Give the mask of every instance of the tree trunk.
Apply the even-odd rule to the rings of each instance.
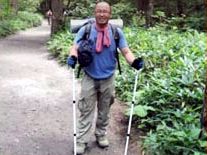
[[[140,12],[144,14],[141,14],[145,16],[145,23],[146,27],[148,27],[152,26],[152,17],[154,5],[154,1],[152,0],[138,0],[135,2],[135,6],[136,6],[138,11],[142,11]]]
[[[51,9],[53,14],[52,19],[51,34],[52,35],[56,33],[60,30],[61,30],[61,29],[64,24],[63,12],[64,6],[63,1],[59,0],[52,0],[50,1],[51,5]]]
[[[205,86],[204,101],[204,105],[203,109],[204,107],[203,112],[203,116],[204,120],[203,118],[204,122],[204,125],[206,133],[207,133],[207,67],[206,69],[206,77]],[[205,59],[207,62],[207,55],[206,53]],[[207,0],[206,3],[207,5]],[[206,150],[207,152],[207,147]]]
[[[177,0],[177,14],[179,17],[183,17],[182,16],[184,13],[184,5],[182,0]]]
[[[170,1],[166,1],[163,3],[165,3],[164,7],[166,8],[164,10],[167,17],[171,16],[172,13],[171,8],[169,2]]]
[[[204,122],[204,127],[207,135],[207,66],[206,68],[206,75],[205,79],[206,77],[205,82],[205,87],[204,102],[204,115],[203,116],[205,121]],[[205,55],[205,60],[207,65],[207,52]],[[204,5],[205,3],[205,7],[207,7],[207,0],[205,0]],[[205,10],[205,15],[207,15],[207,10]],[[205,26],[206,30],[207,28],[207,23]],[[206,150],[207,153],[207,145],[205,150]]]
[[[205,130],[207,134],[207,89],[206,87],[205,89],[205,97],[204,106],[205,104],[204,109],[204,118],[205,122],[204,120]],[[206,82],[206,86],[207,88],[207,83]]]
[[[12,10],[12,14],[13,13],[17,14],[18,10],[18,0],[10,0],[10,5]]]
[[[146,2],[148,2],[145,12],[146,26],[148,27],[152,26],[152,18],[154,6],[153,4],[153,0],[149,0]]]

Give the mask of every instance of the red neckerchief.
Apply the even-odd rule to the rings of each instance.
[[[96,48],[96,52],[98,53],[102,51],[103,46],[105,46],[109,47],[111,44],[110,35],[109,37],[109,33],[108,29],[109,31],[109,26],[107,25],[106,27],[102,28],[101,28],[96,24],[95,23],[95,27],[96,29],[98,34],[97,35]]]

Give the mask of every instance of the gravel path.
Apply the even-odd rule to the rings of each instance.
[[[72,107],[72,74],[67,68],[61,66],[54,60],[49,59],[49,55],[45,45],[47,40],[49,37],[49,27],[45,21],[41,26],[24,31],[0,40],[0,155],[72,155],[73,145],[73,130]],[[86,155],[120,155],[124,154],[125,137],[123,136],[126,130],[125,126],[122,122],[123,117],[122,115],[123,107],[116,103],[112,106],[112,117],[108,133],[111,145],[108,149],[101,149],[96,146],[94,136],[92,135]],[[139,155],[140,153],[134,145],[131,145],[129,155]]]

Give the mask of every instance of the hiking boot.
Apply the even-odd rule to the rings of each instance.
[[[86,144],[84,143],[77,143],[76,147],[76,151],[77,155],[81,155],[84,154],[84,153],[86,149]]]
[[[99,147],[104,148],[109,146],[109,142],[106,136],[96,136],[96,141]]]

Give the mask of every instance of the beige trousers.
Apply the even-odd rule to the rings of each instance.
[[[80,115],[78,119],[77,131],[77,142],[82,143],[87,143],[89,140],[90,136],[90,132],[95,115],[95,110],[97,105],[97,118],[96,122],[95,135],[98,136],[102,136],[106,134],[106,128],[109,123],[109,115],[110,107],[114,100],[114,76],[111,76],[110,78],[102,80],[97,80],[93,79],[86,74],[85,74],[82,80],[80,97],[78,103],[78,108],[80,112]]]

